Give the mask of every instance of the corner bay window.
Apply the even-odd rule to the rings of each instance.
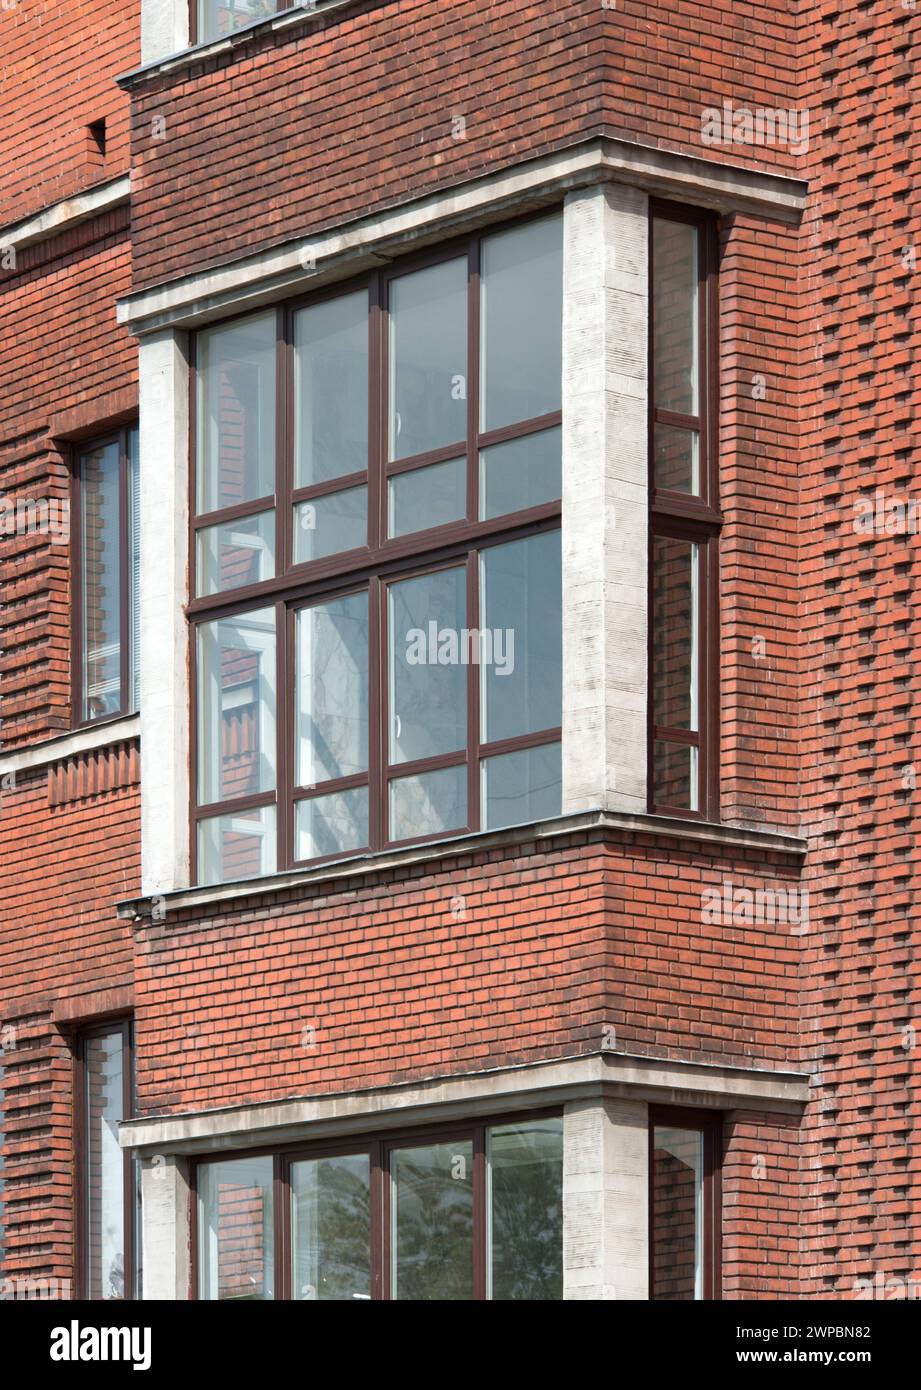
[[[198,1294],[201,1299],[390,1300],[559,1300],[562,1296],[562,1118],[541,1115],[418,1135],[409,1133],[364,1143],[198,1163],[195,1169]]]
[[[714,229],[708,216],[666,204],[652,205],[650,246],[651,280],[650,468],[651,510],[650,564],[651,692],[648,786],[651,811],[715,819],[718,805],[716,674],[717,545],[721,519],[718,509],[714,368],[716,306]]]
[[[196,732],[193,854],[200,883],[227,881],[368,850],[546,818],[560,813],[561,639],[560,477],[562,270],[560,217],[544,216],[484,235],[299,303],[254,314],[198,333],[195,346],[195,474],[192,558]]]
[[[138,429],[130,428],[75,450],[73,486],[74,497],[73,636],[73,723],[81,725],[131,712],[138,708],[139,547]]]

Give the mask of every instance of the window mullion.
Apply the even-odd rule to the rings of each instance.
[[[467,779],[468,825],[471,831],[480,829],[480,793],[479,758],[480,722],[480,664],[474,661],[469,663],[467,669]],[[467,558],[467,624],[474,632],[479,633],[480,624],[479,601],[479,553],[471,550]]]
[[[289,687],[289,680],[293,681],[297,663],[288,657],[294,636],[294,617],[282,598],[275,604],[277,705],[276,714],[276,742],[277,866],[279,870],[290,868],[293,855],[293,840],[292,827],[293,815],[292,786],[294,778],[295,735],[294,724],[298,693]]]
[[[120,430],[118,442],[119,455],[118,542],[119,661],[119,713],[123,714],[128,710],[129,671],[129,598],[128,587],[129,565],[128,544],[130,521],[128,486],[128,463],[127,430]]]

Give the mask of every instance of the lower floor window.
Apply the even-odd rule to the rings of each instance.
[[[140,1297],[139,1222],[139,1175],[136,1160],[119,1146],[118,1125],[133,1113],[133,1080],[130,1020],[122,1020],[84,1030],[76,1041],[76,1147],[78,1191],[78,1285],[81,1297],[90,1300],[116,1300]]]
[[[202,1299],[393,1300],[559,1300],[562,1296],[562,1117],[544,1115],[436,1133],[376,1139],[368,1144],[198,1163],[196,1173],[198,1236],[198,1295]]]
[[[650,1119],[650,1298],[659,1301],[691,1301],[718,1297],[717,1252],[719,1130],[718,1119],[689,1112],[652,1109]]]

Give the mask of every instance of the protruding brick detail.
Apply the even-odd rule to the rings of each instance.
[[[140,779],[140,761],[136,743],[129,742],[90,752],[53,765],[48,769],[48,801],[52,807],[101,795],[106,792],[138,783]]]

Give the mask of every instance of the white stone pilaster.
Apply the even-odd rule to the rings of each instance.
[[[648,195],[630,186],[605,183],[567,195],[564,212],[563,387],[563,812],[597,809],[626,812],[646,811],[648,445],[647,441]]]
[[[185,49],[189,44],[190,27],[189,23],[190,13],[188,0],[141,0],[141,64],[151,63]]]
[[[564,1298],[568,1300],[646,1300],[648,1296],[648,1106],[643,1102],[599,1098],[568,1103],[564,1109],[564,1165],[563,1190],[564,1250]]]
[[[190,1274],[190,1194],[187,1159],[158,1155],[143,1161],[141,1175],[142,1247],[142,1291],[144,1300],[183,1301],[188,1299]]]
[[[184,611],[188,582],[189,467],[189,380],[186,334],[168,330],[142,339],[139,346],[140,506],[141,523],[140,612],[140,666],[142,895],[153,896],[189,885],[189,723],[188,630]]]

